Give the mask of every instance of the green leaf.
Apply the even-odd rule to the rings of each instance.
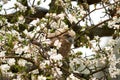
[[[4,36],[0,35],[0,41],[2,41],[3,37]]]
[[[24,72],[26,68],[18,65],[12,65],[14,66],[10,66],[12,67],[10,68],[13,73],[22,72]]]
[[[76,54],[78,55],[82,55],[83,53],[80,51],[79,50]]]

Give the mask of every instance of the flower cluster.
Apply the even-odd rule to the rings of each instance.
[[[31,6],[32,13],[26,8],[30,6],[24,6],[24,3],[18,2],[16,1],[15,5],[15,9],[18,11],[13,14],[7,15],[8,14],[4,15],[0,14],[0,79],[5,80],[61,80],[98,80],[103,79],[108,80],[108,78],[112,79],[113,78],[117,78],[117,76],[120,76],[120,67],[119,69],[120,61],[120,39],[119,37],[120,33],[119,31],[120,27],[119,22],[120,24],[120,16],[119,18],[120,11],[119,11],[117,6],[118,6],[116,1],[116,5],[112,5],[112,7],[117,9],[116,15],[112,16],[112,20],[110,19],[100,23],[96,25],[91,23],[92,26],[89,26],[87,22],[90,21],[88,18],[92,12],[93,12],[100,9],[95,8],[93,11],[89,12],[89,10],[84,9],[84,3],[80,2],[74,6],[71,2],[70,0],[53,0],[51,6],[50,11],[45,15],[41,18],[37,18],[33,16],[34,12],[34,10]],[[96,54],[87,56],[82,57],[83,52],[82,51],[76,52],[73,51],[71,46],[72,44],[71,42],[75,43],[74,44],[73,48],[81,47],[85,46],[84,47],[90,48],[90,50]],[[115,39],[110,38],[110,40],[103,46],[101,46],[101,36],[103,36],[105,31],[105,35],[109,36],[107,30],[113,30],[111,36],[114,35],[118,37]],[[102,34],[98,35],[100,31],[95,31],[93,30],[97,28],[101,28],[98,30],[104,30]],[[82,26],[78,24],[82,21],[87,25]],[[64,55],[67,51],[68,55],[64,57]],[[72,37],[73,36],[75,40],[71,41]],[[107,9],[103,3],[103,8]],[[111,6],[106,4],[108,3],[106,2],[104,3],[108,6]],[[6,3],[6,0],[2,1]],[[25,15],[30,12],[27,16]],[[12,18],[11,19],[11,15],[14,17]],[[33,2],[33,7],[34,5],[34,0]],[[51,10],[52,7],[53,10]],[[89,50],[88,53],[90,53]],[[107,15],[107,10],[106,13]]]
[[[113,21],[110,21],[108,24],[108,26],[109,28],[120,29],[120,24],[119,26],[120,20],[120,19],[119,17],[118,19],[117,16],[113,17]]]
[[[21,12],[25,12],[27,8],[25,6],[18,2],[16,2],[15,5]]]

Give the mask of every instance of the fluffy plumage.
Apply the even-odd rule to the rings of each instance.
[[[61,42],[61,46],[58,50],[58,54],[59,52],[63,57],[67,57],[69,52],[70,52],[71,46],[74,41],[75,36],[75,32],[73,30],[69,30],[59,29],[57,30],[53,33],[49,33],[48,36],[49,39],[51,39],[51,42],[50,47],[53,47],[54,46],[54,42],[57,40],[59,40]]]

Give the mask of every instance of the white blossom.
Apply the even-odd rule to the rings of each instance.
[[[57,62],[58,61],[62,60],[63,56],[60,54],[52,54],[54,55],[50,55],[50,60],[53,61]]]
[[[49,60],[45,60],[39,63],[41,64],[39,65],[41,69],[43,69],[50,65],[50,61]]]
[[[51,22],[50,27],[54,29],[60,28],[59,27],[57,22]]]
[[[55,45],[58,50],[61,46],[61,42],[58,40],[57,39],[54,43],[54,47]]]
[[[34,14],[36,12],[34,7],[30,7],[31,9],[32,14]]]
[[[15,65],[15,59],[13,58],[9,58],[11,59],[7,59],[7,62],[10,66]]]
[[[15,3],[15,4],[17,7],[17,9],[18,7],[21,12],[23,12],[21,11],[25,12],[27,8],[28,7],[26,7],[20,3],[18,2]]]
[[[15,74],[11,72],[8,72],[4,74],[7,75],[11,77],[15,76],[13,75]]]
[[[81,80],[77,78],[72,74],[71,73],[67,79],[68,80]]]
[[[59,21],[60,25],[59,27],[63,29],[68,29],[68,25],[66,25],[63,21]]]
[[[108,45],[113,46],[115,46],[117,42],[115,41],[117,40],[111,39],[110,39],[108,43]]]
[[[86,13],[83,9],[82,9],[81,8],[81,12],[80,12],[83,17]]]
[[[61,77],[62,73],[63,74],[61,70],[59,69],[61,68],[55,67],[53,69],[52,67],[52,72],[55,78],[56,77]]]
[[[42,75],[39,75],[38,78],[38,80],[46,80],[47,78]]]
[[[41,23],[40,26],[42,29],[46,27],[44,26],[47,24],[43,23],[45,24]]]
[[[30,52],[30,48],[28,44],[26,47],[25,45],[23,49],[24,53]]]
[[[120,18],[117,18],[117,16],[114,16],[112,21],[109,21],[108,23],[108,27],[111,28],[116,29],[120,29],[120,25],[116,23],[120,23]]]
[[[85,69],[85,65],[86,63],[86,65],[91,63],[89,62],[91,61],[85,61],[85,64],[84,62],[79,58],[74,58],[70,60],[70,64],[69,64],[72,71],[77,72],[81,72],[82,70],[82,73],[88,74],[89,72],[89,70]]]
[[[51,44],[51,40],[50,39],[46,39],[42,42],[45,44]]]
[[[78,19],[77,21],[76,17],[70,14],[68,14],[68,17],[70,18],[68,18],[71,23],[73,22],[77,23]]]
[[[36,32],[40,31],[41,27],[40,29],[40,26],[37,26],[36,28]]]
[[[25,22],[25,19],[22,15],[18,17],[18,20],[20,21],[16,22],[22,24]]]
[[[34,74],[38,74],[39,73],[38,69],[34,70],[30,73]]]
[[[63,58],[64,57],[60,54],[57,54],[57,50],[55,49],[50,49],[52,50],[48,51],[49,59],[51,63],[54,63],[54,65],[62,66],[62,62],[61,62]]]
[[[6,52],[7,51],[1,51],[0,53],[0,57],[4,57]]]
[[[5,25],[3,24],[8,23],[8,20],[5,18],[1,18],[0,23],[0,25]]]
[[[29,25],[30,26],[38,26],[38,24],[40,21],[38,17],[37,19],[32,21]]]
[[[48,51],[48,55],[50,56],[56,54],[57,54],[57,50],[55,49],[50,49],[50,51]]]
[[[66,15],[62,13],[57,15],[56,14],[55,19],[59,19],[63,20],[65,16]]]
[[[19,58],[18,63],[20,66],[25,66],[27,62],[26,60],[20,59]]]
[[[26,29],[22,32],[27,36],[25,37],[32,38],[33,38],[35,34],[35,31],[28,32]]]
[[[112,48],[109,46],[108,46],[104,48],[106,52],[113,52],[113,48]]]
[[[100,80],[94,77],[90,79],[93,80]]]
[[[15,51],[15,53],[21,55],[23,52],[23,48],[22,47],[18,47]]]
[[[108,69],[111,77],[114,78],[118,77],[116,76],[120,74],[120,69],[119,69],[114,66],[115,67],[110,66]]]
[[[116,67],[116,64],[120,62],[119,61],[118,62],[115,54],[109,54],[108,57],[109,57],[108,61],[109,59],[109,64],[110,64],[109,68],[108,68],[110,76],[113,78],[117,78],[115,77],[120,74],[120,69]]]
[[[17,74],[16,79],[15,78],[11,80],[24,80],[22,78],[22,74]]]
[[[1,71],[3,72],[7,72],[10,68],[11,67],[7,64],[2,64],[0,67]]]
[[[46,39],[46,34],[42,33],[40,34],[38,34],[41,41],[44,42],[48,39]]]
[[[10,34],[12,34],[14,36],[19,36],[19,33],[15,30],[11,30]]]
[[[26,58],[31,58],[32,54],[28,53],[22,55]]]
[[[101,38],[98,36],[94,36],[95,40],[99,40]]]

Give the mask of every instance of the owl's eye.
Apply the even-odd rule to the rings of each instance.
[[[75,42],[74,41],[73,37],[72,36],[68,34],[64,34],[63,36],[71,43]]]

